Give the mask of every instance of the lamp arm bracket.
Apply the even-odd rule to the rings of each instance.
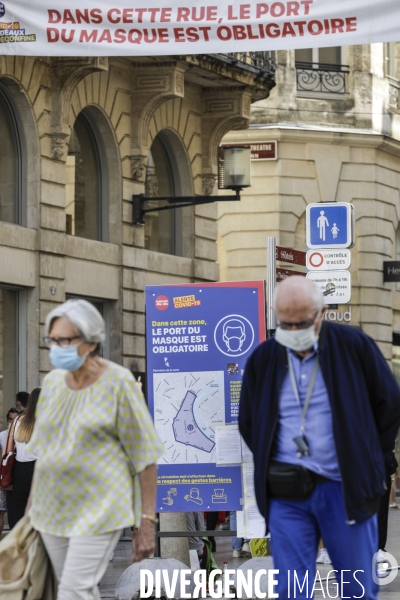
[[[241,201],[240,193],[241,189],[237,187],[235,195],[220,196],[216,195],[210,196],[186,196],[174,197],[170,196],[160,197],[152,197],[148,198],[145,194],[136,194],[132,196],[133,218],[133,223],[137,225],[145,223],[145,213],[157,212],[167,210],[175,210],[176,208],[180,208],[223,201]],[[144,208],[146,201],[168,201],[168,205],[155,208],[147,209]]]

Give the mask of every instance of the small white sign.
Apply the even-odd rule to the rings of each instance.
[[[242,437],[241,438],[241,443],[242,461],[243,463],[252,462],[253,462],[253,455],[251,451],[247,445]]]
[[[240,464],[242,460],[241,443],[241,436],[240,436],[237,424],[232,425],[223,425],[215,427],[216,464],[221,465],[236,464]]]
[[[342,269],[337,271],[309,271],[306,277],[318,285],[323,293],[325,304],[345,304],[351,301],[351,273]]]
[[[322,249],[318,250],[311,250],[307,252],[306,261],[307,269],[315,271],[315,270],[326,271],[348,269],[351,264],[351,253],[348,249],[333,250],[325,250]]]

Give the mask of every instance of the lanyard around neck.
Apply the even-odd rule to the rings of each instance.
[[[301,417],[301,424],[300,431],[303,435],[304,431],[304,427],[307,413],[314,388],[318,370],[319,366],[318,356],[317,354],[312,372],[309,383],[306,397],[304,405],[302,410]],[[292,360],[290,353],[288,353],[288,363],[291,382],[294,394],[298,403],[301,409],[301,403],[297,384],[294,371]]]

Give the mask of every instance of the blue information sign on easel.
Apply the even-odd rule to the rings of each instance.
[[[353,234],[353,206],[348,203],[341,203],[334,202],[330,203],[323,203],[311,204],[307,206],[306,219],[307,246],[312,249],[315,248],[349,248],[354,245]]]
[[[259,343],[265,340],[265,305],[264,282],[260,281],[231,282],[146,286],[146,333],[148,398],[150,411],[153,416],[157,432],[164,446],[164,454],[158,465],[157,512],[177,512],[242,510],[242,474],[240,464],[217,464],[216,428],[237,423],[242,379],[247,360]]]

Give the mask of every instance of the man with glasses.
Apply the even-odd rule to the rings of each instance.
[[[292,276],[276,287],[275,308],[278,323],[275,336],[259,346],[246,364],[239,410],[239,425],[242,436],[254,455],[256,496],[259,509],[266,521],[271,540],[275,568],[279,569],[278,588],[279,598],[296,597],[300,599],[311,597],[319,538],[323,538],[339,580],[345,571],[341,593],[343,597],[362,597],[368,600],[377,600],[377,587],[372,578],[372,562],[378,547],[376,515],[381,497],[385,491],[385,458],[392,450],[400,422],[400,389],[383,356],[371,338],[355,328],[325,321],[323,316],[326,309],[321,291],[314,283],[301,276]]]

